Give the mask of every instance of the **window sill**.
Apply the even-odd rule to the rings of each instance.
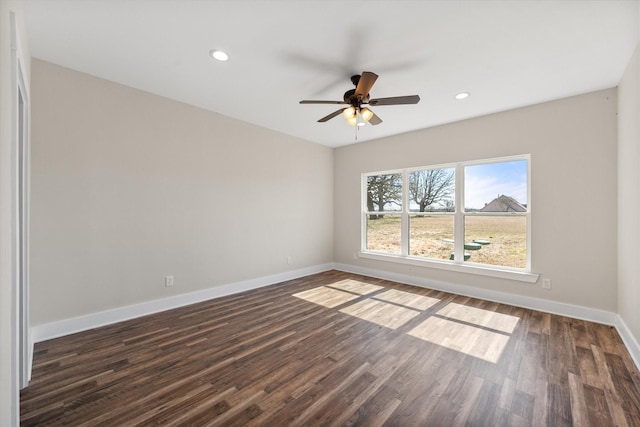
[[[536,283],[540,275],[523,271],[505,269],[482,265],[472,264],[463,264],[444,261],[432,260],[409,256],[405,256],[375,252],[366,252],[362,251],[357,254],[361,258],[425,267],[465,273],[493,277],[531,283]]]

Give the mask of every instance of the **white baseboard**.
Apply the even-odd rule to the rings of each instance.
[[[179,307],[270,285],[333,269],[333,264],[324,264],[234,283],[189,293],[169,297],[82,316],[38,325],[31,328],[32,340],[35,343],[127,320]]]
[[[33,330],[29,328],[28,335],[28,348],[27,371],[27,376],[26,383],[28,384],[31,379],[32,375],[33,357],[34,351],[34,347],[35,343],[33,339]]]
[[[615,326],[631,356],[634,361],[637,368],[640,369],[640,346],[637,340],[632,333],[622,318],[617,314],[617,322]]]

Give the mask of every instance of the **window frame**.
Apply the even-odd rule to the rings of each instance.
[[[403,206],[406,207],[406,250],[404,254],[408,257],[419,259],[419,260],[440,261],[439,259],[410,255],[410,231],[411,215],[420,216],[432,215],[443,216],[452,216],[454,219],[454,242],[455,240],[456,230],[455,230],[457,221],[455,215],[458,208],[457,203],[453,212],[414,212],[410,211],[410,204],[411,204],[409,191],[410,185],[410,176],[413,172],[426,170],[449,169],[454,169],[454,200],[457,201],[458,175],[458,171],[455,163],[447,164],[409,168],[407,168],[404,172],[402,184],[403,184]],[[449,260],[441,260],[447,262]]]
[[[460,272],[509,279],[531,283],[535,283],[540,275],[531,272],[531,216],[532,212],[531,195],[531,154],[520,155],[416,167],[373,172],[361,173],[361,235],[360,250],[357,257]],[[412,172],[422,170],[453,168],[455,172],[455,211],[451,213],[446,212],[436,213],[440,215],[454,215],[454,260],[437,259],[410,255],[409,228],[410,216],[417,213],[409,211],[409,179]],[[505,213],[501,212],[466,212],[464,204],[465,196],[465,167],[484,164],[500,163],[521,160],[527,160],[527,208],[526,212]],[[464,238],[465,218],[476,216],[522,216],[526,218],[526,268],[520,268],[485,264],[469,261],[464,261]],[[376,213],[367,210],[367,178],[370,176],[400,174],[402,182],[402,210],[388,213],[401,216],[401,227],[400,254],[395,254],[367,249],[367,216]]]

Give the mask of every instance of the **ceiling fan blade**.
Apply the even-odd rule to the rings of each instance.
[[[368,123],[369,123],[374,126],[379,124],[382,123],[382,119],[374,113],[372,112],[373,116],[369,119]]]
[[[392,97],[372,99],[368,103],[373,106],[392,105],[412,104],[416,104],[420,101],[420,97],[417,95],[410,96],[406,96]]]
[[[346,102],[342,101],[337,101],[319,100],[303,100],[298,103],[303,104],[346,104]]]
[[[318,122],[325,122],[339,115],[343,112],[344,109],[340,109],[318,120]]]
[[[355,91],[356,96],[364,99],[369,93],[375,82],[378,77],[379,76],[374,73],[366,71],[362,73]]]

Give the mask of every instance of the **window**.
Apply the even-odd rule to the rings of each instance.
[[[492,265],[527,269],[527,225],[528,221],[527,160],[513,160],[513,161],[468,165],[464,167],[465,184],[464,235],[464,242],[478,242],[482,249],[474,251],[472,257],[475,262]]]
[[[401,224],[402,198],[402,176],[398,173],[390,173],[392,174],[371,175],[367,177],[366,199],[368,215],[366,215],[367,229],[366,236],[367,248],[377,251],[397,254],[401,254]]]
[[[455,168],[435,168],[416,170],[408,173],[409,186],[408,190],[409,220],[409,255],[439,259],[449,259],[453,256],[454,228],[455,198]]]
[[[374,173],[363,174],[363,226],[362,255],[379,255],[416,262],[436,263],[442,265],[473,267],[492,270],[530,271],[530,249],[529,156],[513,157]]]

